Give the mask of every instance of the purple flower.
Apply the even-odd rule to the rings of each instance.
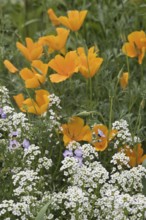
[[[82,157],[83,153],[81,149],[76,149],[74,152],[74,154],[78,157]]]
[[[29,140],[25,139],[24,139],[22,144],[25,149],[28,149],[30,145],[30,144]]]
[[[79,166],[83,166],[82,165],[83,158],[81,157],[74,156],[74,158],[76,158],[79,164]]]
[[[19,142],[16,140],[10,140],[10,144],[9,145],[10,149],[14,149],[19,147]]]
[[[66,156],[72,157],[73,155],[73,154],[72,150],[65,150],[63,154],[64,157],[68,157]]]
[[[6,113],[3,112],[1,115],[1,118],[4,119],[7,117]]]
[[[5,119],[7,115],[5,114],[7,113],[4,113],[2,108],[0,108],[0,115],[2,119]]]
[[[13,131],[12,134],[13,137],[17,137],[18,135],[18,131]]]

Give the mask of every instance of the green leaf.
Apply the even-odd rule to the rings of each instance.
[[[47,211],[48,207],[50,204],[50,202],[47,203],[47,204],[42,207],[37,216],[35,219],[36,220],[45,220],[45,217],[44,219],[45,215],[46,211]]]

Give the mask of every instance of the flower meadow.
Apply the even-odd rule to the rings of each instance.
[[[0,5],[5,12],[3,16],[1,34],[1,49],[0,116],[0,220],[65,220],[146,220],[146,108],[145,104],[146,96],[146,55],[146,4],[139,0],[124,1],[120,2],[116,0],[100,1],[49,1],[45,0],[41,3],[25,1],[3,1]],[[20,15],[20,11],[25,12],[25,23]],[[17,9],[14,14],[10,7]],[[36,11],[33,15],[33,6]],[[29,17],[32,11],[33,18]],[[14,24],[9,18],[13,18]]]

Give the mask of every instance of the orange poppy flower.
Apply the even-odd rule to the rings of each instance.
[[[84,120],[79,117],[72,117],[69,123],[67,124],[63,124],[62,126],[63,140],[65,145],[69,144],[72,141],[77,141],[77,142],[81,141],[85,141],[90,142],[92,138],[92,134],[90,129],[88,125],[84,125]]]
[[[14,95],[14,99],[21,111],[24,112],[32,113],[38,115],[40,115],[47,111],[47,110],[49,103],[49,92],[45,90],[38,90],[36,91],[35,92],[35,100],[30,98],[24,99],[24,98],[23,94],[19,94],[15,96]]]
[[[69,78],[76,72],[78,72],[78,57],[75,51],[70,51],[64,57],[60,55],[56,55],[55,58],[50,61],[48,65],[54,70],[56,71],[56,73],[51,75],[50,74],[50,78],[51,82],[56,83],[62,82],[63,81]]]
[[[52,23],[56,26],[60,25],[60,22],[53,9],[51,8],[49,9],[47,10],[49,11],[47,11],[50,19]]]
[[[130,166],[133,167],[137,166],[143,162],[146,158],[146,154],[143,155],[144,151],[140,143],[136,145],[135,146],[133,149],[129,148],[125,148],[124,153],[125,151],[126,156],[128,156],[130,160],[129,163]]]
[[[8,60],[4,60],[4,64],[7,69],[12,73],[14,73],[18,72],[18,69]]]
[[[22,44],[19,42],[16,43],[17,48],[18,48],[25,58],[29,61],[37,60],[38,59],[42,56],[43,49],[42,45],[37,42],[32,42],[34,41],[30,38],[26,38],[26,47]]]
[[[103,61],[103,59],[99,57],[98,58],[95,51],[94,53],[95,48],[93,47],[89,48],[87,54],[84,49],[84,48],[81,47],[77,49],[77,52],[79,56],[79,63],[80,61],[79,72],[86,78],[92,78],[96,73],[99,69]]]
[[[117,132],[117,130],[113,130],[109,131],[107,127],[105,125],[101,124],[96,124],[98,125],[94,125],[92,132],[93,130],[93,138],[92,143],[94,147],[95,147],[97,151],[103,151],[108,147],[108,143],[116,136]]]
[[[39,43],[43,45],[47,45],[49,48],[49,53],[53,52],[55,50],[59,50],[64,53],[65,47],[66,42],[70,31],[63,28],[56,28],[57,34],[57,36],[51,35],[47,35],[49,36],[42,37],[39,39]]]
[[[58,18],[61,24],[65,26],[71,30],[74,31],[78,31],[81,27],[87,14],[87,10],[80,11],[76,10],[71,10],[73,11],[68,11],[67,13],[68,17],[62,16],[61,16]]]
[[[146,35],[144,31],[135,31],[128,35],[128,41],[130,42],[127,42],[123,45],[122,50],[126,55],[132,58],[134,57],[138,57],[138,63],[141,64],[142,64],[143,59],[145,54],[146,46]]]
[[[48,68],[48,64],[44,64],[43,62],[39,60],[36,60],[32,62],[31,65],[32,70],[31,70],[27,68],[25,68],[20,71],[20,75],[21,77],[25,82],[26,89],[27,88],[36,88],[40,86],[41,84],[45,82],[46,78],[46,76]]]
[[[129,73],[128,72],[124,72],[120,78],[120,85],[122,89],[125,89],[127,87],[129,78]]]

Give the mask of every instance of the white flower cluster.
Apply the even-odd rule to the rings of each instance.
[[[61,101],[59,97],[54,94],[50,94],[49,97],[50,102],[49,103],[49,107],[55,106],[59,109],[61,109],[60,103]]]
[[[6,105],[1,108],[0,109],[0,136],[1,140],[6,140],[7,144],[9,150],[13,150],[23,145],[23,142],[25,138],[29,139],[30,132],[28,131],[31,129],[31,125],[29,124],[25,114],[23,113],[16,113],[14,108],[11,107],[7,105]],[[9,102],[8,104],[10,105]],[[8,94],[7,95],[8,97]]]
[[[82,219],[86,220],[90,219],[86,216],[91,208],[91,206],[89,203],[89,199],[86,192],[81,189],[80,187],[76,186],[69,186],[65,192],[63,194],[62,192],[54,193],[51,195],[51,199],[49,195],[48,197],[48,201],[50,201],[49,213],[50,214],[46,215],[46,219],[51,219],[56,220],[63,219],[64,216],[67,219],[73,219],[71,220]],[[62,209],[60,209],[60,206],[62,206]],[[58,213],[58,215],[55,214]],[[66,216],[67,214],[68,218]]]
[[[71,141],[66,147],[67,149],[72,150],[81,149],[83,153],[82,157],[85,159],[85,158],[88,159],[89,157],[89,160],[92,160],[96,158],[97,160],[98,156],[98,153],[93,146],[89,144],[85,144],[81,146],[79,142],[73,141]]]
[[[39,158],[38,163],[38,168],[35,170],[38,172],[41,170],[39,169],[46,168],[44,169],[49,170],[52,165],[52,160],[47,158],[48,157],[41,157],[43,158]]]
[[[131,196],[130,194],[124,193],[120,193],[117,189],[110,187],[112,188],[108,188],[105,192],[103,197],[98,199],[95,203],[93,213],[94,211],[94,218],[95,216],[97,220],[101,220],[105,219],[110,220],[144,220],[145,218],[144,216],[146,208],[146,198],[144,195],[138,194]]]
[[[124,166],[125,169],[125,167],[130,168],[129,161],[130,160],[128,156],[126,156],[124,152],[117,152],[119,153],[115,153],[113,156],[111,161],[110,162],[114,165],[113,168],[112,172],[113,170],[113,172],[116,171],[116,168],[119,170],[122,170]],[[117,167],[114,166],[116,165]]]
[[[8,217],[4,217],[5,215],[8,216],[7,214],[10,213],[8,214],[14,217],[14,219],[19,220],[25,220],[30,218],[28,217],[33,217],[33,216],[30,212],[28,203],[26,202],[17,202],[17,203],[12,200],[3,200],[3,201],[0,205],[0,219],[9,220],[10,220],[12,219]]]
[[[13,175],[12,178],[14,187],[15,186],[19,186],[13,190],[14,194],[14,195],[19,196],[19,195],[27,193],[28,194],[32,192],[32,189],[34,193],[36,192],[37,194],[37,190],[36,185],[38,184],[40,177],[39,179],[38,173],[33,170],[28,170],[28,168],[25,172],[25,170]]]
[[[6,105],[10,105],[9,91],[8,90],[5,86],[0,86],[0,107],[2,107]]]
[[[129,144],[127,145],[132,145],[136,143],[139,143],[140,141],[139,137],[136,136],[134,137],[133,138],[131,134],[128,126],[129,126],[126,120],[121,119],[120,121],[115,121],[112,125],[112,129],[116,129],[118,132],[115,139],[114,146],[115,149],[121,146],[122,145]]]
[[[26,163],[27,165],[31,165],[36,157],[37,155],[38,157],[41,153],[39,146],[37,146],[33,144],[31,144],[28,149],[25,150],[24,155],[25,160],[26,158]]]
[[[75,141],[73,141],[69,142],[69,144],[65,147],[70,150],[81,149],[81,147],[80,143]]]
[[[26,149],[24,153],[24,157],[26,161],[25,162],[28,168],[31,168],[31,165],[34,164],[34,160],[36,164],[37,164],[36,169],[35,171],[39,173],[42,168],[46,168],[44,169],[49,170],[52,165],[52,160],[47,158],[48,157],[41,157],[41,152],[39,146],[37,146],[33,144],[31,145],[30,145],[28,149]]]
[[[142,182],[143,177],[145,177],[146,179],[146,170],[143,166],[139,165],[138,167],[133,167],[132,169],[128,170],[124,170],[120,173],[121,172],[117,172],[111,175],[111,180],[108,182],[113,185],[118,185],[120,189],[126,193],[133,194],[139,193],[142,192],[143,187]]]

